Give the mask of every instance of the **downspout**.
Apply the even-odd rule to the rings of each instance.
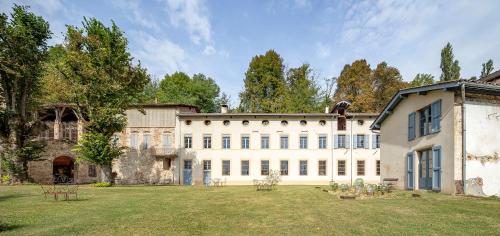
[[[353,129],[353,124],[354,114],[351,118],[350,127],[350,179],[351,187],[353,184],[353,149],[354,141],[353,132],[352,127]]]
[[[181,131],[181,123],[180,118],[178,112],[176,112],[176,123],[177,121],[179,126],[179,130],[178,141],[179,139],[178,146],[178,167],[177,165],[178,171],[178,182],[180,186],[181,184],[181,165],[182,151],[181,153],[182,142],[183,138],[181,136],[182,132]]]
[[[461,106],[462,126],[462,175],[463,191],[464,196],[466,192],[466,160],[467,156],[466,147],[466,117],[465,96],[465,83],[462,83],[461,88],[461,92],[462,102]]]
[[[334,145],[333,145],[335,141],[334,138],[335,138],[334,133],[333,123],[334,121],[334,116],[332,113],[331,120],[331,146],[330,144],[331,152],[331,181],[334,181]]]

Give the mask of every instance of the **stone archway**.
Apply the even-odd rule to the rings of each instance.
[[[73,158],[66,156],[58,156],[60,157],[56,157],[53,161],[53,169],[54,183],[61,183],[72,182],[74,178],[74,162]]]

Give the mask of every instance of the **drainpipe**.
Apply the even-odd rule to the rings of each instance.
[[[182,154],[181,150],[183,137],[182,139],[181,134],[182,136],[181,127],[181,123],[179,115],[177,111],[176,112],[176,122],[178,122],[179,128],[179,132],[178,139],[179,141],[177,147],[178,145],[178,152],[177,150],[178,156],[178,163],[177,167],[178,171],[178,181],[180,186],[181,184],[181,162]],[[175,176],[174,177],[175,179]]]
[[[353,130],[352,131],[353,125],[353,120],[355,116],[354,115],[351,117],[350,128],[350,177],[351,187],[353,184],[353,147],[354,143]]]
[[[466,160],[467,156],[466,147],[466,117],[465,96],[465,83],[462,83],[461,90],[462,103],[461,107],[462,125],[462,171],[463,191],[464,196],[466,192]]]
[[[334,129],[333,124],[334,120],[334,116],[332,113],[331,120],[331,153],[331,181],[334,181],[334,147],[333,145],[335,141],[334,138],[335,138],[334,133]]]

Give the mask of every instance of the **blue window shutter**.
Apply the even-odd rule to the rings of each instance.
[[[334,135],[334,148],[337,149],[338,149],[338,145],[339,147],[338,142],[338,135]]]
[[[432,158],[433,162],[433,168],[432,185],[432,189],[436,191],[440,191],[441,189],[441,147],[439,146],[435,146],[437,147],[433,147],[433,154]]]
[[[358,135],[353,135],[352,140],[353,149],[356,149],[358,145]]]
[[[439,132],[440,130],[441,111],[441,98],[440,100],[433,102],[431,106],[431,112],[432,118],[431,116],[432,122],[432,132]]]
[[[407,189],[414,189],[414,167],[413,154],[414,153],[411,152],[407,153],[407,164],[406,162],[407,168]]]
[[[345,148],[348,148],[346,149],[350,148],[350,135],[345,135]]]
[[[376,134],[372,134],[371,136],[372,142],[372,149],[376,149]]]
[[[413,112],[408,115],[408,141],[414,140],[416,136],[415,134],[416,134],[415,130],[416,126],[416,114],[417,113]]]
[[[369,135],[364,135],[365,139],[364,144],[364,148],[367,149],[369,148]]]

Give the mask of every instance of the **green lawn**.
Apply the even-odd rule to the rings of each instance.
[[[160,234],[167,235],[208,234],[237,235],[282,234],[305,235],[315,234],[324,235],[357,235],[361,234],[390,235],[412,234],[419,235],[467,234],[472,235],[500,235],[500,200],[457,197],[433,193],[422,193],[422,198],[412,198],[410,192],[395,192],[390,199],[341,200],[312,186],[279,186],[277,191],[269,192],[257,192],[251,187],[233,187],[215,188],[167,186],[163,187],[143,186],[100,188],[85,187],[81,188],[79,201],[57,201],[42,198],[39,186],[0,186],[0,230],[0,234],[23,235],[63,235],[73,234],[104,235],[141,235]]]

